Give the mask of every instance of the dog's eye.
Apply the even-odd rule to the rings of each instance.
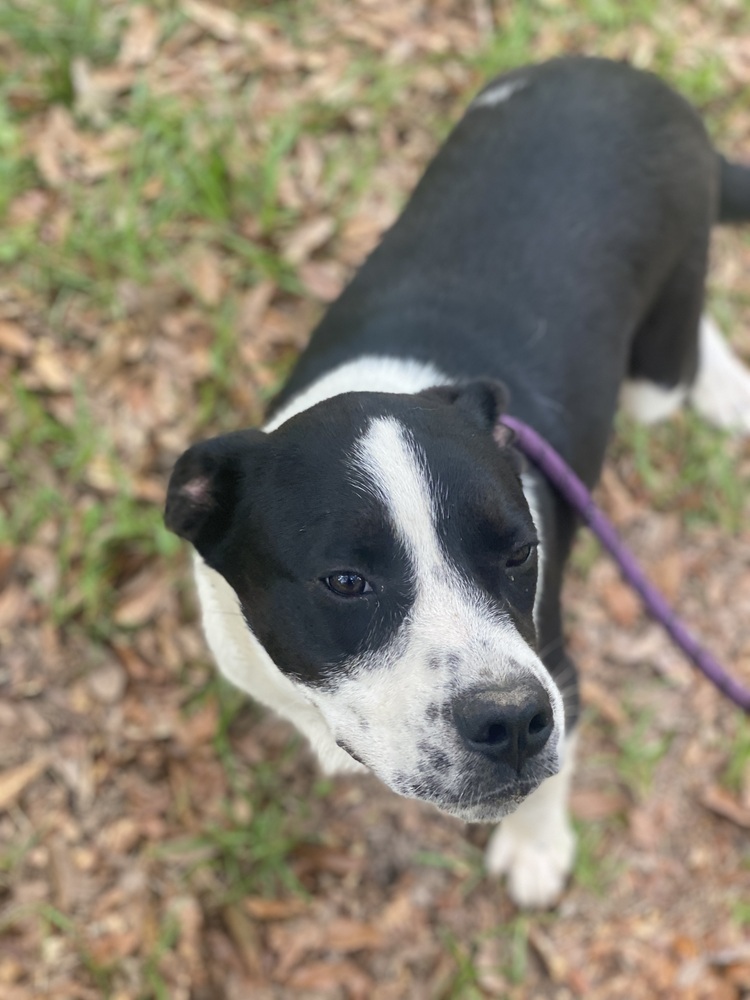
[[[536,550],[535,546],[530,544],[526,544],[512,551],[506,560],[506,568],[518,568],[527,564]]]
[[[359,596],[371,592],[372,588],[365,578],[358,574],[352,572],[344,571],[335,573],[324,580],[329,589],[339,596],[348,597]]]

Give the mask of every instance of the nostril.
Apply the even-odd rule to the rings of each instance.
[[[549,725],[549,720],[547,714],[539,711],[530,721],[528,729],[530,735],[536,735],[544,731]]]
[[[509,690],[500,688],[477,690],[469,692],[454,702],[453,710],[456,727],[468,748],[498,762],[502,762],[517,770],[528,760],[544,748],[554,729],[553,715],[549,698],[540,684],[528,683]]]
[[[509,734],[506,726],[502,724],[496,723],[489,726],[487,731],[486,738],[480,742],[493,746],[504,743],[508,738]]]

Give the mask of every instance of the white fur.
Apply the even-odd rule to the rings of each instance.
[[[273,431],[293,416],[324,400],[343,393],[359,391],[403,393],[415,393],[436,385],[449,383],[451,379],[432,365],[410,359],[402,359],[386,356],[365,355],[354,361],[345,363],[332,370],[295,397],[265,425],[264,430]]]
[[[508,100],[513,94],[527,86],[527,81],[523,79],[517,79],[501,82],[490,87],[478,96],[471,104],[471,108],[492,107],[500,103]]]
[[[704,316],[701,323],[699,338],[699,364],[697,376],[690,392],[690,403],[707,420],[720,428],[740,434],[750,434],[750,372],[734,352],[710,317]]]
[[[229,681],[258,701],[292,722],[308,740],[326,773],[365,770],[335,743],[323,716],[310,700],[303,686],[296,684],[280,671],[259,641],[253,635],[242,614],[236,593],[220,574],[208,567],[197,553],[194,558],[194,569],[202,612],[203,627],[209,647],[220,670]]]
[[[627,381],[621,389],[620,404],[631,416],[645,424],[653,424],[669,417],[687,401],[705,419],[719,428],[741,435],[750,434],[750,371],[736,355],[711,318],[704,314],[700,324],[698,347],[698,370],[692,386],[681,385],[668,389],[644,379]]]
[[[575,836],[568,814],[568,802],[577,738],[575,733],[565,742],[563,767],[556,775],[548,779],[522,803],[516,811],[505,818],[492,834],[486,850],[485,867],[492,876],[508,875],[508,890],[513,900],[521,907],[549,907],[559,899],[572,868],[575,855]]]
[[[675,413],[684,403],[688,396],[688,387],[680,385],[670,389],[644,379],[627,380],[622,387],[620,397],[620,404],[629,415],[643,424],[649,425],[662,421]]]
[[[493,789],[482,789],[483,802],[474,801],[469,790],[475,756],[465,748],[449,715],[434,712],[464,690],[536,678],[546,690],[553,710],[554,734],[535,760],[539,779],[558,771],[565,730],[563,697],[539,658],[520,635],[508,616],[503,616],[447,562],[438,538],[435,522],[442,512],[439,484],[431,481],[423,454],[405,427],[392,417],[374,419],[352,454],[351,476],[358,489],[371,492],[384,504],[412,566],[417,595],[409,614],[385,649],[367,653],[346,665],[331,687],[309,687],[295,682],[279,670],[248,627],[234,592],[224,579],[196,557],[195,569],[207,641],[222,672],[235,685],[292,722],[305,735],[326,772],[363,770],[336,741],[351,747],[367,766],[397,792],[423,797],[469,822],[495,819],[517,807],[519,799],[488,803]],[[560,778],[549,778],[525,801],[538,803],[533,815],[552,816],[562,839],[557,852],[534,862],[534,852],[513,849],[515,825],[506,826],[492,857],[488,853],[488,870],[513,869],[510,884],[515,899],[536,906],[556,894],[568,870],[565,860],[571,852],[569,832],[554,807],[560,795]],[[338,367],[290,402],[264,429],[271,431],[295,414],[344,391],[414,392],[451,381],[434,366],[391,358],[367,357]],[[533,478],[525,476],[523,486],[539,533],[541,525]],[[438,753],[450,762],[440,775],[429,774],[430,763]],[[426,768],[428,783],[421,789],[419,783]],[[526,888],[535,876],[540,885]],[[546,894],[540,882],[550,879]],[[540,552],[540,584],[544,564]]]
[[[533,613],[534,621],[538,635],[540,628],[539,616],[543,591],[544,573],[546,560],[545,551],[545,541],[543,533],[543,520],[538,495],[539,491],[537,477],[525,471],[521,477],[523,490],[535,528],[537,532],[538,544],[537,552],[538,556],[537,586]]]
[[[417,445],[397,419],[375,418],[357,449],[358,481],[377,495],[390,514],[396,532],[412,563],[417,595],[409,615],[386,649],[366,653],[346,666],[334,690],[312,689],[309,695],[327,721],[334,738],[349,744],[378,777],[398,792],[415,794],[402,780],[418,774],[420,765],[429,766],[429,755],[422,749],[426,743],[450,756],[454,764],[440,781],[443,794],[452,799],[466,782],[472,764],[452,723],[427,718],[429,705],[446,705],[455,694],[456,677],[460,678],[459,691],[477,687],[520,683],[531,676],[543,685],[552,704],[555,732],[539,761],[546,759],[546,773],[554,773],[558,766],[556,747],[565,730],[562,696],[538,657],[522,638],[509,618],[499,615],[479,592],[467,584],[447,561],[438,540],[435,522],[440,501],[438,485],[430,481]],[[440,797],[424,795],[465,820],[490,818],[486,807],[469,802],[453,808]],[[504,803],[493,812],[495,817],[516,803]]]

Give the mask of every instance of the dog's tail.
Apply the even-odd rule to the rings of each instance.
[[[720,155],[720,187],[719,210],[718,218],[720,222],[741,222],[750,220],[750,166],[730,162],[724,157]]]

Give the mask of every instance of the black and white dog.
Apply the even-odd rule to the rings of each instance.
[[[168,488],[167,526],[192,543],[206,635],[220,669],[235,684],[292,721],[308,739],[328,772],[368,768],[398,794],[422,799],[465,821],[503,821],[488,843],[488,871],[508,874],[511,895],[521,905],[550,905],[562,890],[575,850],[566,804],[578,703],[575,669],[565,653],[560,606],[561,582],[577,519],[538,473],[526,467],[498,420],[505,407],[541,432],[590,486],[598,478],[618,399],[643,420],[662,419],[686,399],[715,424],[750,432],[750,376],[702,314],[710,228],[714,221],[750,219],[750,170],[728,163],[715,152],[695,111],[653,75],[601,59],[567,58],[509,72],[482,90],[425,174],[400,218],[319,324],[262,430],[239,431],[194,445],[178,460]]]

